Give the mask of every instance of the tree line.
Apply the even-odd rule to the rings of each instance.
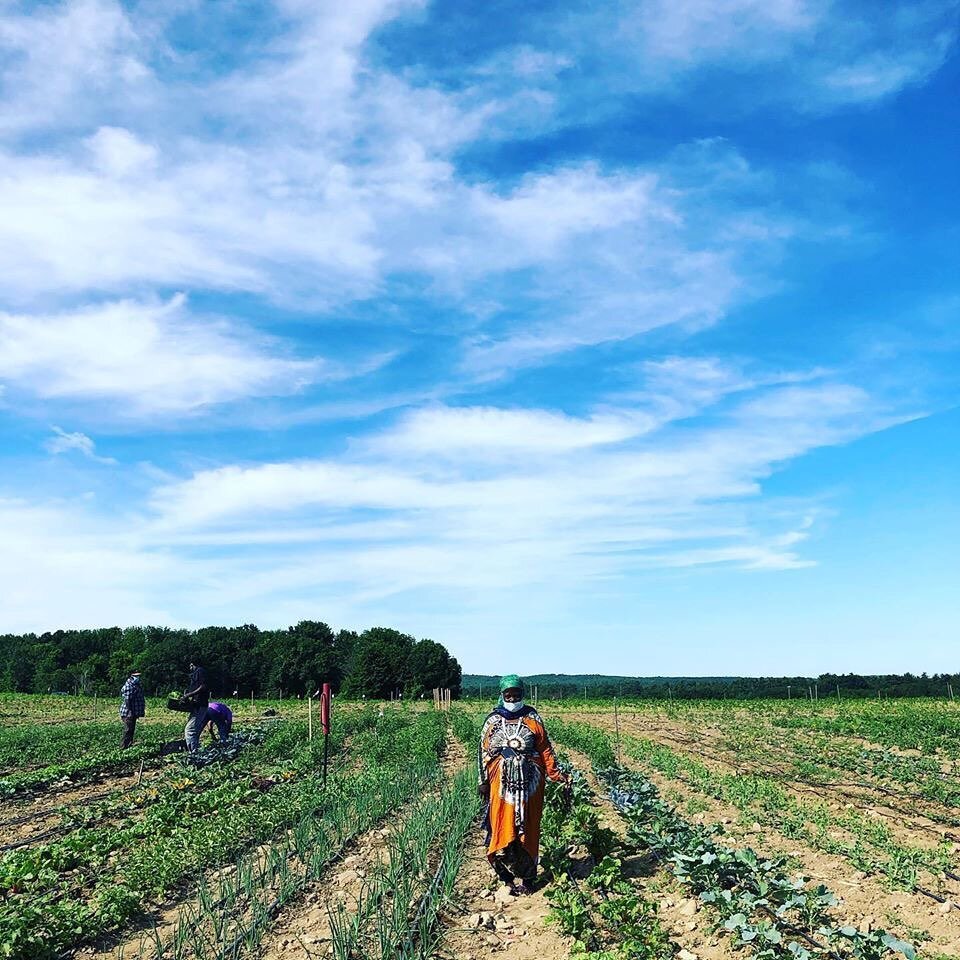
[[[15,692],[60,692],[109,695],[117,691],[132,669],[139,669],[147,695],[161,695],[183,688],[191,661],[205,667],[213,694],[268,697],[310,694],[327,681],[336,693],[355,698],[385,699],[399,695],[413,699],[437,687],[448,687],[459,697],[462,667],[440,642],[412,637],[392,628],[376,627],[359,633],[348,630],[333,631],[325,622],[302,621],[283,630],[262,630],[251,624],[232,627],[210,626],[194,630],[144,626],[54,631],[42,634],[0,635],[0,689]]]
[[[529,686],[538,686],[540,699],[588,698],[715,699],[806,698],[814,694],[821,699],[836,696],[839,688],[841,698],[890,697],[951,696],[950,689],[960,699],[960,674],[906,674],[870,675],[825,673],[815,677],[629,677],[598,675],[538,674],[524,678]],[[496,696],[498,678],[492,675],[468,675],[462,678],[462,694],[467,697]]]

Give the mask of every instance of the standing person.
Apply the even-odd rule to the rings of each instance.
[[[486,819],[488,858],[497,876],[517,894],[529,894],[535,887],[539,850],[540,828],[544,800],[545,776],[556,782],[569,783],[569,778],[561,772],[543,722],[536,710],[523,702],[524,684],[517,675],[506,675],[500,681],[501,696],[498,704],[486,719],[482,729],[478,753],[478,794],[487,801]]]
[[[190,701],[192,705],[185,727],[184,734],[187,750],[193,752],[198,749],[201,732],[206,723],[209,700],[209,692],[205,670],[195,662],[191,662],[188,688],[184,695],[184,699]]]
[[[141,673],[137,670],[132,670],[120,691],[121,703],[119,710],[119,715],[124,726],[124,730],[119,748],[126,749],[132,745],[134,739],[137,720],[145,715],[145,697],[141,682]]]
[[[212,735],[214,726],[216,726],[219,742],[224,743],[229,737],[232,729],[233,715],[231,710],[226,704],[219,702],[210,702],[206,716],[207,725]]]

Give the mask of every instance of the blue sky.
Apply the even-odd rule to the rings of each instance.
[[[960,448],[960,252],[958,3],[941,0],[880,4],[819,0],[658,0],[524,3],[406,0],[124,3],[92,0],[0,6],[0,631],[123,623],[285,625],[307,617],[357,629],[383,623],[444,642],[467,669],[681,675],[956,670]]]

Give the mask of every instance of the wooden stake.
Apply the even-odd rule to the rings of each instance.
[[[138,774],[136,784],[138,787],[141,783],[144,766],[144,759],[142,758],[140,762]]]
[[[312,742],[313,734],[313,721],[312,698],[313,697],[308,695],[308,741]]]

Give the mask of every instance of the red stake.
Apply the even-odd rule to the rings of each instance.
[[[331,716],[331,703],[332,697],[331,688],[329,683],[324,683],[322,689],[320,705],[320,715],[321,725],[324,736],[323,783],[325,787],[327,779],[328,750]]]

